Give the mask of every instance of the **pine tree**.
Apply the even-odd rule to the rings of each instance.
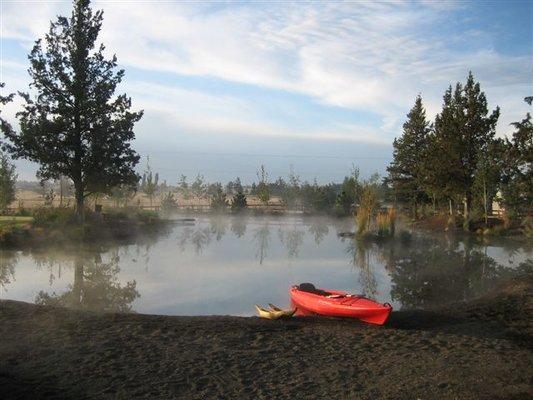
[[[483,162],[481,155],[487,153],[494,144],[495,129],[499,114],[499,107],[489,114],[486,97],[480,88],[479,83],[475,82],[473,75],[469,73],[465,87],[457,83],[453,92],[451,85],[445,93],[442,112],[436,117],[434,135],[430,135],[423,169],[426,186],[448,199],[450,203],[450,212],[454,213],[452,203],[456,201],[464,201],[464,226],[468,229],[472,204],[476,193],[475,183],[476,175],[487,175],[487,163]],[[481,173],[480,168],[486,170]]]
[[[133,126],[142,116],[142,112],[131,112],[131,99],[124,94],[116,96],[115,92],[124,75],[124,70],[117,70],[116,55],[109,59],[104,58],[104,46],[95,44],[103,22],[103,11],[92,12],[89,0],[76,0],[70,18],[59,16],[44,39],[36,42],[29,56],[31,64],[29,72],[36,95],[22,94],[25,101],[23,109],[19,114],[20,132],[4,132],[9,142],[6,147],[15,157],[28,159],[40,165],[38,174],[41,179],[57,179],[63,175],[71,179],[75,187],[76,207],[79,220],[83,220],[84,200],[97,186],[100,191],[103,182],[107,191],[120,184],[135,185],[139,179],[134,169],[140,158],[130,146],[134,136]]]
[[[460,134],[463,178],[462,182],[464,197],[464,210],[465,228],[467,228],[469,222],[471,209],[474,196],[474,182],[478,169],[481,165],[480,161],[482,156],[490,152],[494,139],[496,126],[499,116],[499,110],[498,106],[489,116],[488,104],[484,92],[481,91],[480,84],[475,81],[472,73],[470,72],[465,85],[463,93],[463,102],[457,113],[457,117],[460,123]]]
[[[426,152],[428,135],[431,130],[431,125],[426,119],[426,114],[420,94],[416,99],[414,106],[407,115],[407,120],[403,126],[403,133],[401,137],[394,140],[393,144],[394,150],[392,163],[387,169],[389,176],[388,180],[392,185],[398,199],[408,202],[412,206],[413,217],[417,218],[417,206],[424,197],[423,185],[424,181],[422,171],[423,160]]]
[[[511,140],[505,139],[505,148],[502,159],[502,180],[501,184],[502,202],[508,214],[512,219],[517,217],[520,213],[522,209],[533,208],[533,126],[530,113],[528,112],[523,120],[512,124],[516,129],[512,136]]]
[[[247,208],[247,202],[246,197],[241,190],[233,196],[231,204],[231,208],[233,212],[240,212]]]

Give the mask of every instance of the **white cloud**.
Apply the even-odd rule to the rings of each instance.
[[[398,134],[402,122],[416,95],[421,92],[428,106],[428,116],[433,117],[440,107],[441,95],[449,83],[465,79],[468,70],[473,70],[487,92],[490,101],[501,105],[503,110],[501,129],[507,130],[507,122],[520,118],[524,109],[520,99],[529,93],[531,70],[531,54],[523,56],[504,56],[489,48],[468,52],[458,50],[458,43],[490,32],[466,30],[454,36],[439,32],[439,26],[447,21],[450,11],[465,4],[450,2],[437,6],[435,2],[422,2],[416,5],[404,2],[229,4],[209,4],[166,2],[98,1],[94,6],[105,10],[102,38],[109,50],[118,54],[121,65],[132,66],[148,71],[161,71],[193,76],[209,76],[231,81],[307,95],[321,103],[374,113],[382,118],[381,132],[371,131],[367,128],[342,131],[333,122],[329,133],[295,132],[287,127],[273,127],[258,120],[264,128],[249,129],[254,122],[244,116],[253,114],[242,102],[222,96],[217,100],[211,95],[206,103],[197,98],[190,100],[189,104],[200,104],[199,112],[187,106],[187,115],[179,115],[181,96],[175,100],[161,92],[167,103],[158,105],[158,109],[187,121],[186,126],[202,126],[219,131],[238,129],[257,134],[277,132],[284,135],[306,135],[311,138],[332,138],[360,140],[373,136],[375,141]],[[25,43],[42,36],[48,30],[48,22],[55,14],[68,12],[69,2],[8,2],[3,5],[3,37],[21,40]],[[210,121],[192,121],[207,109],[224,118],[212,117]],[[147,104],[156,100],[139,91],[139,101]],[[199,93],[186,93],[195,97]]]

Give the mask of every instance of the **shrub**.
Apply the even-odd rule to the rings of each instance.
[[[34,220],[33,222],[34,226],[46,228],[51,227],[62,227],[74,223],[76,220],[76,216],[74,210],[69,208],[46,208],[42,207],[44,208],[39,208],[33,211],[33,216]]]
[[[243,192],[239,192],[234,195],[232,199],[231,208],[233,212],[238,212],[242,211],[247,208],[247,201],[246,197]]]
[[[138,221],[148,224],[156,222],[159,220],[159,216],[157,212],[153,211],[143,210],[138,210],[135,216]]]
[[[167,192],[163,197],[161,201],[161,206],[162,210],[166,212],[170,212],[176,210],[178,206],[178,204],[177,200],[172,192]]]
[[[377,195],[375,187],[372,185],[366,184],[363,188],[362,192],[361,201],[356,214],[357,229],[357,233],[361,235],[367,233],[370,229],[373,215],[377,206]]]

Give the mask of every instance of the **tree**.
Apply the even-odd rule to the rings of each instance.
[[[299,202],[301,186],[300,181],[300,177],[294,172],[292,164],[289,172],[288,183],[285,188],[281,194],[282,201],[288,208],[292,208]]]
[[[257,195],[260,201],[266,206],[270,199],[270,193],[268,183],[268,174],[265,169],[264,165],[261,165],[260,169],[257,173],[258,179],[259,181],[257,187]]]
[[[162,210],[166,212],[170,212],[175,211],[178,207],[178,202],[174,195],[171,191],[168,191],[163,197],[161,200],[161,206]]]
[[[138,187],[133,187],[130,185],[119,185],[114,187],[111,191],[111,195],[115,203],[116,208],[117,207],[122,204],[123,206],[127,206],[129,201],[135,196]]]
[[[359,199],[361,194],[361,185],[359,181],[359,169],[353,165],[351,176],[346,176],[341,187],[341,190],[339,194],[336,199],[335,207],[337,214],[348,215],[352,212],[352,208]]]
[[[443,105],[441,113],[436,116],[434,132],[428,135],[426,149],[421,167],[424,180],[424,190],[433,197],[439,196],[448,200],[450,213],[453,218],[454,212],[454,203],[461,196],[457,187],[457,182],[461,182],[461,159],[457,136],[457,125],[455,119],[455,109],[453,91],[450,85],[443,96]]]
[[[8,157],[4,154],[0,152],[0,212],[5,212],[8,207],[15,199],[16,187],[15,188],[16,183],[17,175],[15,171],[15,167],[10,161]]]
[[[148,196],[150,201],[150,206],[154,205],[153,204],[153,198],[157,190],[158,186],[159,177],[158,173],[153,174],[150,165],[148,157],[147,162],[147,166],[142,179],[142,184],[141,188],[142,192]]]
[[[115,92],[124,75],[124,70],[117,70],[117,58],[105,59],[104,54],[104,44],[97,46],[96,41],[102,25],[103,11],[92,12],[89,0],[76,0],[70,18],[59,16],[55,22],[51,22],[50,30],[43,40],[38,40],[29,55],[30,65],[29,72],[36,95],[21,94],[25,101],[22,111],[17,114],[20,124],[20,132],[9,131],[4,133],[9,142],[5,146],[15,157],[28,159],[40,165],[38,174],[41,179],[57,179],[63,175],[71,179],[74,184],[78,219],[83,220],[85,198],[104,183],[106,192],[121,184],[136,184],[139,176],[133,171],[140,158],[131,147],[131,142],[134,138],[134,124],[142,118],[142,112],[131,112],[131,99],[125,94],[115,96]]]
[[[5,120],[1,117],[1,113],[3,106],[7,104],[13,100],[14,94],[12,93],[5,96],[1,96],[0,94],[0,106],[2,106],[2,108],[0,108],[0,130],[5,134],[9,134],[13,132],[13,129],[10,123]],[[6,85],[2,82],[0,82],[0,88],[2,88]]]
[[[194,182],[192,183],[190,188],[193,195],[199,200],[205,195],[206,191],[206,185],[204,182],[204,178],[202,175],[198,174],[196,177]]]
[[[182,174],[179,178],[178,186],[178,190],[181,194],[183,198],[183,199],[188,200],[190,197],[190,189],[187,181],[187,177],[186,176]]]
[[[217,183],[211,186],[214,186],[211,188],[212,192],[210,195],[211,197],[211,206],[212,210],[219,212],[225,210],[229,205],[222,187],[221,183]]]
[[[501,169],[500,162],[504,145],[503,141],[494,139],[479,156],[478,163],[475,173],[473,182],[474,204],[475,208],[479,209],[483,214],[484,219],[486,226],[488,223],[488,216],[492,206],[492,201],[495,197],[497,193],[501,176]]]
[[[475,193],[474,183],[478,172],[478,168],[482,167],[481,155],[488,152],[494,141],[496,123],[499,117],[499,111],[498,107],[489,114],[486,97],[470,71],[464,87],[458,82],[452,94],[451,85],[445,93],[443,108],[440,114],[436,116],[434,136],[429,138],[429,144],[423,169],[427,172],[426,185],[434,190],[439,187],[439,191],[449,199],[451,208],[451,201],[462,199],[464,205],[464,227],[468,228],[470,220],[470,213]]]
[[[240,212],[247,208],[247,202],[246,197],[241,190],[233,196],[231,204],[231,210],[234,212]]]
[[[512,124],[515,128],[511,140],[505,139],[502,161],[502,177],[501,182],[502,202],[511,219],[516,218],[520,213],[522,209],[529,208],[533,208],[533,126],[530,113],[528,112],[523,120]]]
[[[494,140],[496,126],[499,116],[499,110],[498,106],[489,116],[489,112],[485,95],[481,90],[479,83],[475,82],[472,72],[470,72],[465,85],[463,95],[463,102],[459,111],[463,111],[458,117],[461,123],[461,152],[463,163],[463,175],[464,211],[465,229],[468,225],[474,194],[473,186],[481,155],[488,152]]]
[[[393,145],[394,149],[393,154],[393,160],[391,164],[387,169],[389,176],[388,180],[392,185],[398,199],[403,200],[410,204],[412,209],[413,218],[417,219],[417,209],[418,205],[423,199],[425,195],[423,188],[423,178],[422,167],[427,145],[427,139],[431,129],[431,125],[426,119],[426,114],[420,94],[416,99],[413,107],[407,115],[407,120],[403,126],[403,133],[401,137],[394,140]]]

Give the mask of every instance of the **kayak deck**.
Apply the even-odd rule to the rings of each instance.
[[[346,292],[333,290],[316,289],[315,291],[301,290],[299,286],[292,286],[290,290],[291,301],[298,310],[298,315],[305,315],[316,314],[326,316],[356,318],[369,323],[381,325],[385,323],[389,316],[392,310],[392,306],[388,303],[382,304],[358,295],[352,295]]]

